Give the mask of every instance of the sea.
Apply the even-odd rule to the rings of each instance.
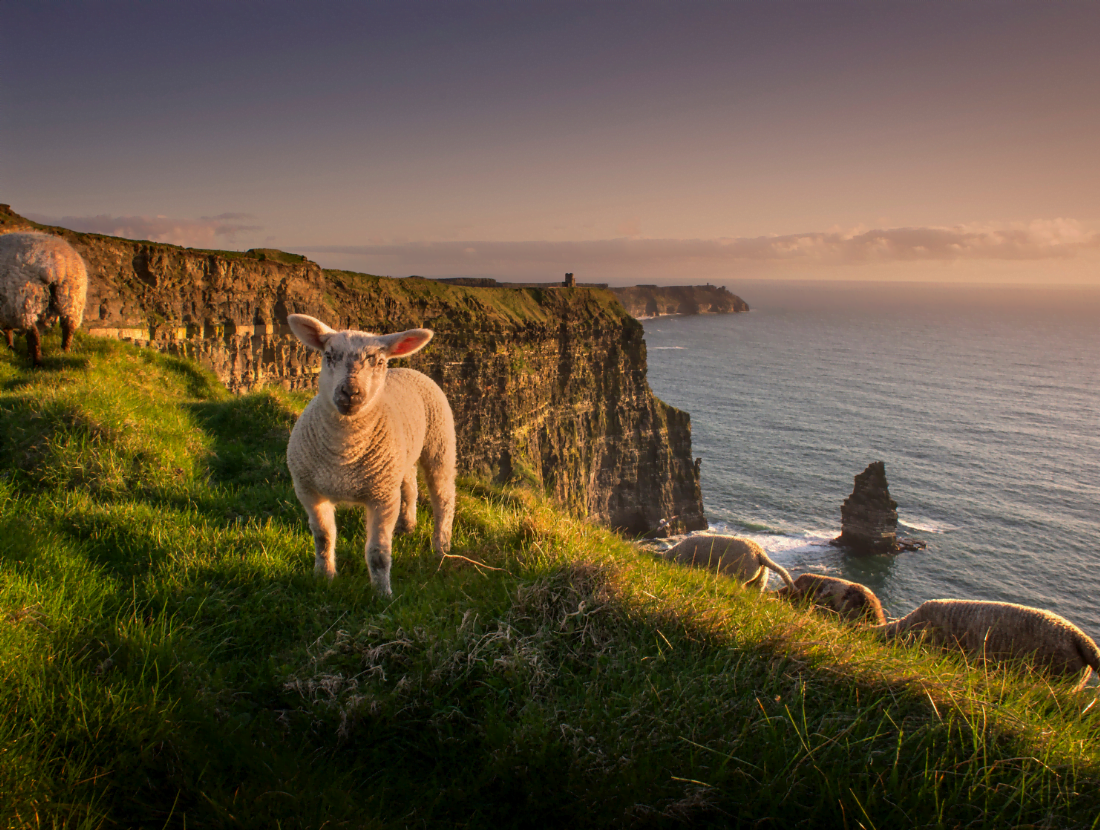
[[[644,320],[650,386],[660,399],[691,414],[693,454],[700,459],[704,504],[711,531],[753,538],[794,575],[805,572],[829,574],[865,584],[877,594],[889,616],[902,616],[929,598],[962,598],[1016,602],[1056,611],[1100,639],[1100,288],[962,285],[907,283],[746,281],[728,286],[750,304],[751,312],[725,315],[667,316]],[[891,496],[898,503],[899,535],[927,542],[924,551],[860,557],[827,544],[840,533],[840,506],[853,489],[854,476],[879,459],[884,462]]]

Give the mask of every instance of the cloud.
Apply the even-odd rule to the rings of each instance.
[[[731,246],[738,254],[753,258],[778,260],[807,257],[834,264],[880,263],[914,261],[997,260],[1032,260],[1073,257],[1088,249],[1100,249],[1100,233],[1087,232],[1074,220],[1056,219],[1035,221],[1029,224],[1003,227],[984,226],[926,227],[839,231],[733,241]]]
[[[189,247],[208,248],[235,242],[238,236],[255,233],[262,230],[262,226],[250,223],[256,217],[243,213],[223,213],[216,216],[193,219],[180,219],[161,216],[113,216],[107,215],[50,217],[28,213],[28,217],[40,223],[64,227],[79,231],[109,235],[132,239],[169,243]]]
[[[786,235],[706,239],[661,239],[629,238],[566,242],[443,242],[294,248],[303,253],[340,259],[346,265],[378,273],[414,273],[436,276],[497,276],[520,278],[556,278],[556,271],[583,271],[600,280],[636,275],[695,273],[704,275],[728,269],[737,272],[764,270],[787,265],[796,267],[886,265],[914,262],[953,262],[1065,260],[1100,250],[1100,233],[1087,231],[1076,220],[1054,219],[1009,226],[978,225],[876,229],[856,228]]]

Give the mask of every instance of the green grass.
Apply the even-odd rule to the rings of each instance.
[[[286,437],[305,399],[274,391],[232,398],[210,375],[185,362],[105,340],[79,337],[73,355],[58,356],[56,337],[47,338],[45,367],[32,371],[22,354],[0,356],[0,824],[7,827],[355,827],[610,826],[1095,827],[1100,810],[1096,690],[1079,693],[1015,671],[969,667],[957,656],[920,647],[885,646],[820,616],[743,592],[729,581],[655,561],[600,527],[573,518],[530,490],[463,483],[455,529],[454,557],[440,563],[429,550],[430,516],[422,504],[417,531],[396,541],[392,599],[375,598],[362,557],[363,523],[351,510],[339,513],[338,579],[327,585],[312,576],[312,542],[283,461]]]
[[[640,332],[640,325],[633,320],[609,290],[585,289],[581,291],[550,291],[534,288],[480,288],[454,285],[418,277],[395,280],[391,278],[325,268],[329,304],[345,310],[369,307],[375,309],[361,316],[377,319],[379,306],[385,309],[385,316],[391,319],[416,320],[429,313],[434,325],[442,331],[457,332],[476,330],[481,335],[521,330],[530,326],[560,325],[563,318],[576,327],[624,326]]]

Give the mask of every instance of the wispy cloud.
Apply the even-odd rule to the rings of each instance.
[[[113,216],[102,214],[91,216],[72,216],[54,217],[28,213],[29,218],[41,223],[60,226],[83,232],[89,232],[134,239],[169,243],[183,246],[205,248],[236,242],[238,236],[257,233],[262,230],[262,226],[252,223],[256,217],[245,213],[223,213],[216,216],[182,219],[163,216]]]
[[[1100,251],[1100,233],[1089,231],[1073,220],[1055,219],[1008,226],[978,225],[873,229],[862,228],[746,238],[684,239],[625,238],[569,242],[452,242],[296,248],[304,253],[325,255],[359,263],[360,268],[382,273],[420,273],[426,275],[499,275],[526,278],[569,270],[584,270],[600,279],[628,273],[639,275],[661,272],[713,271],[716,267],[743,270],[745,266],[766,267],[770,265],[823,266],[889,265],[908,262],[1025,261],[1073,258],[1088,251]]]

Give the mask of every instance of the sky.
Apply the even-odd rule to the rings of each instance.
[[[1100,2],[955,1],[904,2],[691,2],[528,0],[505,2],[134,2],[6,3],[0,30],[0,201],[36,220],[78,229],[208,248],[276,247],[304,254],[325,266],[396,276],[489,276],[504,280],[554,280],[571,270],[580,282],[736,284],[738,279],[920,280],[1100,284]]]

